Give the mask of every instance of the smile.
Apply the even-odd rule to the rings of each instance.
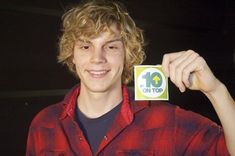
[[[88,72],[92,77],[99,78],[104,76],[111,70],[88,70]]]

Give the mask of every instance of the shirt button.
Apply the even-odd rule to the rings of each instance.
[[[108,140],[107,136],[105,134],[104,139],[107,140]]]
[[[79,137],[79,140],[82,141],[84,139],[81,137]]]

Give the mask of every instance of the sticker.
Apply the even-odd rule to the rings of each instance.
[[[167,100],[169,99],[168,94],[168,80],[164,75],[162,71],[161,65],[138,65],[134,67],[135,87],[135,100]]]

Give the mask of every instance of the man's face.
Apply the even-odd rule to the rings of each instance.
[[[73,62],[75,65],[77,73],[81,81],[81,89],[88,91],[97,92],[105,92],[116,88],[121,87],[121,81],[124,63],[124,46],[121,38],[121,34],[116,25],[114,23],[110,28],[112,32],[106,31],[102,32],[96,37],[88,41],[84,41],[78,40],[75,44],[74,51],[74,55]]]

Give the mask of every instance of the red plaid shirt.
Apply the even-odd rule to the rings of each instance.
[[[179,156],[184,155],[190,156],[209,155],[213,156],[217,155],[224,156],[229,155],[225,143],[224,135],[221,128],[206,118],[192,112],[183,110],[176,106],[161,102],[145,101],[135,101],[130,98],[126,87],[123,87],[123,102],[119,113],[110,129],[100,144],[96,155],[101,156],[114,156],[139,155],[147,156],[151,155],[166,156],[171,156],[175,155]],[[76,98],[79,93],[79,86],[76,86],[65,98],[63,102],[50,106],[43,110],[36,116],[32,122],[29,132],[27,147],[27,156],[81,156],[93,156],[89,145],[76,121],[75,112]]]

